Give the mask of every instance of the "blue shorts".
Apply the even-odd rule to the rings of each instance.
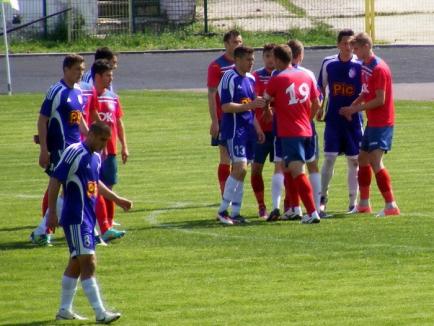
[[[326,123],[324,134],[324,153],[338,153],[338,155],[343,154],[347,156],[355,156],[359,154],[359,152],[363,135],[363,126],[361,125],[357,128],[355,128],[350,125],[334,125]]]
[[[91,255],[95,254],[95,242],[94,225],[89,224],[85,223],[80,224],[64,225],[63,228],[69,249],[71,258],[82,255]]]
[[[266,160],[267,156],[269,156],[269,161],[272,162],[274,161],[274,140],[275,138],[273,132],[265,132],[265,142],[262,144],[256,142],[255,144],[254,151],[254,161],[255,163],[264,164]]]
[[[318,136],[315,129],[313,131],[313,135],[307,139],[305,150],[305,161],[308,162],[312,162],[319,159],[319,145]]]
[[[313,153],[307,151],[311,151],[312,137],[283,137],[280,138],[282,149],[282,153],[284,161],[286,166],[293,161],[298,161],[307,162],[307,157]]]
[[[50,152],[50,158],[49,156],[50,161],[48,166],[45,171],[49,176],[52,176],[53,173],[55,168],[60,160],[62,151],[60,150],[57,150]]]
[[[118,166],[116,158],[116,155],[109,155],[102,161],[101,165],[100,174],[100,179],[105,185],[110,187],[116,184],[117,182],[117,176]]]
[[[283,155],[282,152],[282,147],[281,138],[276,136],[274,139],[274,162],[281,162],[282,160]]]
[[[394,126],[384,127],[371,127],[367,126],[365,130],[362,140],[361,148],[363,151],[370,152],[377,149],[380,149],[386,152],[391,150],[392,144],[393,132]]]
[[[211,146],[224,146],[226,145],[226,141],[221,139],[221,128],[222,120],[220,120],[219,123],[219,133],[218,138],[211,137]]]
[[[226,144],[232,163],[243,162],[251,162],[254,157],[254,151],[255,145],[257,141],[256,137],[249,132],[245,132],[241,133],[236,132],[235,137],[230,139],[226,140]]]

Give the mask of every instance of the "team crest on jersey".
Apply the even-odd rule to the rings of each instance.
[[[240,101],[241,104],[247,104],[252,102],[253,101],[249,98],[242,98]]]
[[[348,75],[350,78],[354,78],[356,75],[356,70],[353,68],[352,67],[349,71]]]
[[[87,196],[90,198],[94,197],[94,199],[97,195],[98,190],[97,189],[97,182],[95,181],[89,181],[87,185]]]
[[[81,111],[77,110],[72,110],[70,113],[69,119],[69,123],[72,125],[76,124],[80,124],[81,119],[82,115]]]

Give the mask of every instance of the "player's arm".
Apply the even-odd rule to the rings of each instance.
[[[242,104],[233,102],[226,103],[222,105],[222,108],[223,112],[228,113],[239,113],[255,109],[256,108],[264,108],[266,103],[265,99],[262,97],[257,96],[252,102]]]
[[[258,139],[258,143],[262,144],[263,143],[265,142],[265,136],[263,131],[255,115],[253,123],[255,130],[257,134]]]
[[[133,202],[125,198],[119,196],[114,192],[105,186],[103,182],[99,181],[98,184],[98,192],[105,198],[114,202],[125,211],[127,211],[133,207]]]
[[[318,97],[316,97],[312,99],[311,104],[311,120],[312,120],[316,117],[318,117],[319,111],[321,109],[321,105],[320,101]]]
[[[40,166],[45,169],[48,167],[49,163],[49,154],[47,145],[47,141],[48,123],[49,119],[46,115],[40,114],[37,123],[38,135],[40,148],[39,163]]]
[[[87,136],[88,134],[89,129],[87,124],[85,120],[85,119],[81,118],[83,119],[80,119],[80,124],[79,126],[80,134],[84,136]]]
[[[213,138],[217,138],[218,136],[219,130],[219,126],[217,114],[216,96],[217,92],[217,88],[212,87],[208,87],[208,104],[210,117],[211,119],[210,134]]]
[[[55,177],[51,177],[49,182],[48,189],[48,208],[49,212],[48,217],[46,223],[47,228],[54,228],[58,226],[58,218],[56,210],[56,206],[58,194],[61,186],[61,182],[56,178]]]
[[[126,135],[124,126],[123,122],[121,118],[120,118],[118,119],[117,120],[117,131],[119,140],[121,144],[121,151],[122,161],[124,165],[126,163],[129,156],[129,153],[127,145]]]
[[[363,111],[374,109],[381,106],[385,104],[385,90],[381,89],[377,89],[375,92],[376,96],[372,100],[359,104],[354,104],[354,101],[351,106],[347,107],[343,107],[339,112],[342,116],[343,114],[347,120],[351,120],[352,116],[352,114]]]

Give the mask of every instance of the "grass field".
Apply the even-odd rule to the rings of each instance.
[[[214,220],[219,197],[215,173],[217,151],[209,146],[206,95],[163,92],[121,92],[131,157],[127,165],[120,167],[120,184],[114,189],[135,201],[133,212],[126,214],[118,211],[117,219],[128,232],[124,239],[97,250],[98,262],[97,275],[106,305],[124,313],[118,325],[430,325],[434,324],[433,219],[432,213],[434,157],[432,149],[432,104],[420,102],[398,102],[394,148],[386,157],[385,162],[391,173],[396,196],[403,216],[377,220],[373,215],[346,216],[342,214],[347,206],[344,159],[339,159],[331,190],[329,207],[335,218],[322,221],[319,225],[302,225],[297,222],[266,223],[257,219],[254,198],[248,185],[242,212],[251,220],[247,226],[223,227]],[[40,217],[40,200],[48,180],[37,164],[38,147],[32,143],[39,106],[43,99],[42,93],[0,97],[0,172],[0,325],[55,325],[54,318],[59,303],[60,279],[67,261],[67,250],[61,229],[57,233],[54,248],[35,247],[28,242],[28,236]],[[93,319],[93,314],[80,288],[75,303],[76,310]],[[375,210],[382,209],[382,203],[374,182],[373,205]],[[265,174],[270,185],[271,168],[268,164]]]

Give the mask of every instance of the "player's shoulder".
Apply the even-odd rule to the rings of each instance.
[[[63,154],[63,159],[66,163],[70,164],[76,159],[84,155],[88,152],[86,148],[83,143],[79,142],[70,145],[66,148]]]
[[[59,81],[54,84],[50,86],[46,93],[46,98],[49,100],[53,100],[59,93],[60,92],[66,89],[66,86],[60,81]]]
[[[235,69],[230,69],[226,71],[225,71],[222,77],[222,82],[223,84],[228,83],[232,80],[238,76],[238,74]]]
[[[255,82],[255,77],[252,73],[248,72],[247,71],[246,76],[247,78],[252,81]]]
[[[91,84],[93,80],[92,81],[92,77],[91,70],[87,70],[89,71],[86,71],[83,75],[81,80],[84,82],[89,83]]]
[[[327,56],[323,59],[322,64],[323,66],[326,65],[330,64],[331,62],[335,62],[339,61],[339,57],[338,54],[335,54]]]

